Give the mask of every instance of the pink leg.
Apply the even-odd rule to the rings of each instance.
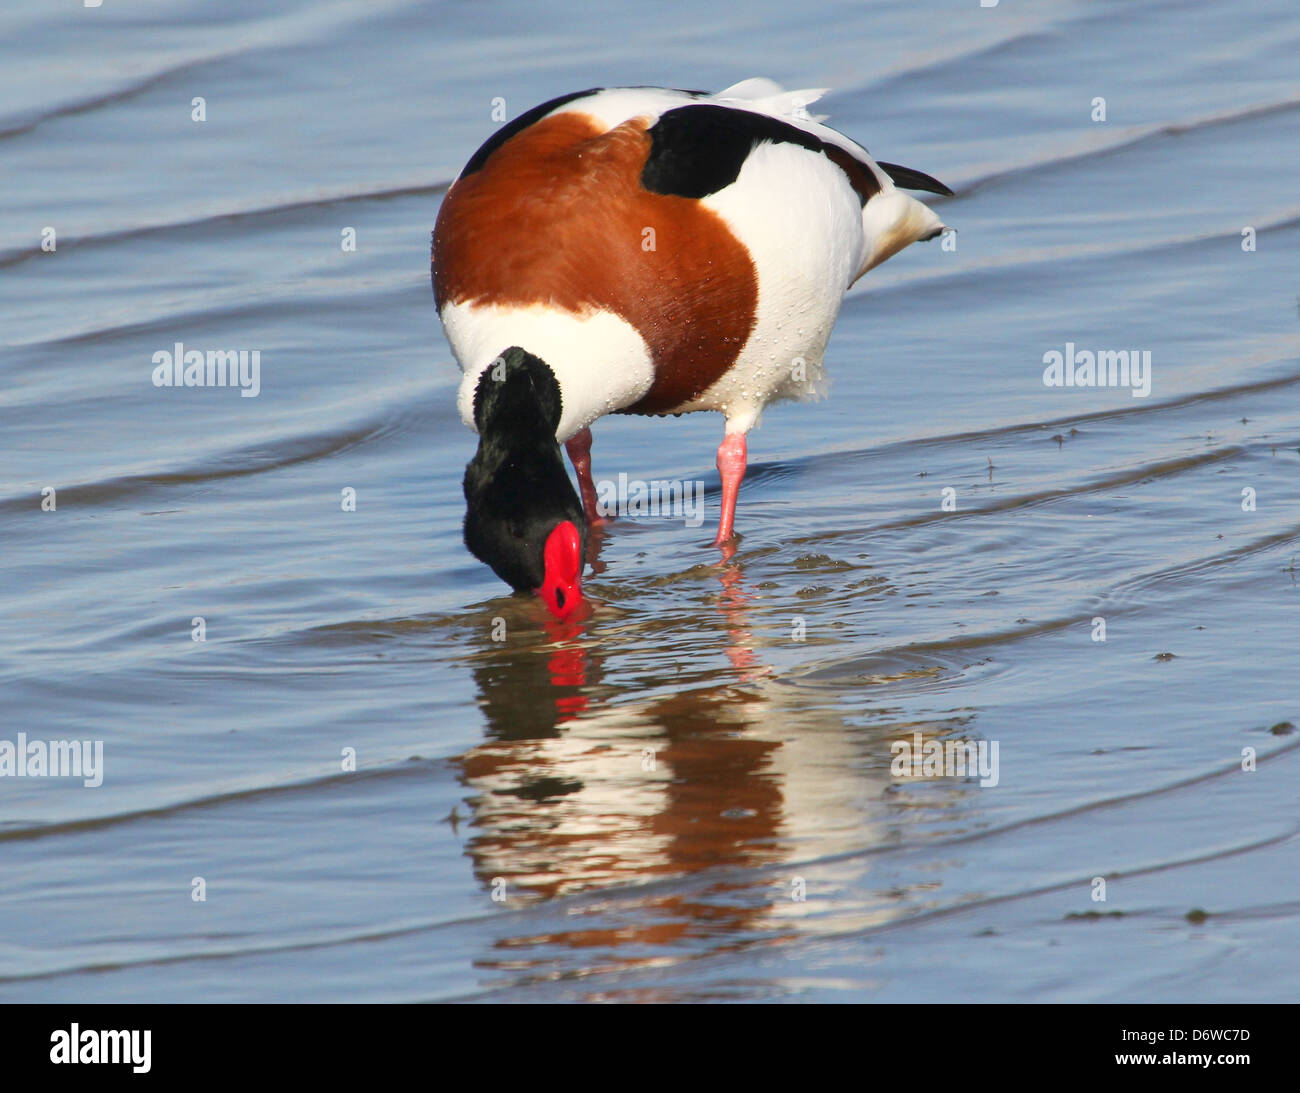
[[[717,451],[717,465],[722,481],[722,504],[719,528],[714,544],[720,546],[733,537],[735,507],[740,485],[746,470],[747,452],[746,436],[742,433],[733,433],[725,436]]]
[[[597,497],[591,473],[591,461],[590,454],[592,439],[590,428],[583,428],[566,442],[566,449],[577,475],[580,493],[588,524],[593,527],[599,526],[607,522],[597,513]]]

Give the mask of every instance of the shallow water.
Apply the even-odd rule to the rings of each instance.
[[[661,7],[390,2],[134,5],[109,0],[98,9],[18,3],[0,13],[0,298],[4,305],[0,738],[103,740],[104,782],[0,777],[0,1000],[1293,1000],[1300,964],[1300,694],[1296,666],[1300,518],[1300,361],[1295,253],[1300,242],[1300,18],[1286,2],[947,5],[759,2],[667,17]],[[615,83],[717,88],[759,73],[792,87],[833,86],[820,108],[880,157],[936,174],[958,192],[933,204],[959,232],[956,250],[918,244],[865,277],[847,300],[829,350],[830,399],[771,407],[751,440],[733,557],[707,546],[717,514],[716,417],[605,420],[594,430],[596,476],[704,482],[705,522],[624,517],[601,539],[590,620],[562,627],[504,589],[460,544],[460,476],[475,442],[454,409],[457,377],[429,296],[428,238],[444,188],[491,129],[494,97],[513,115],[564,90]],[[152,356],[175,345],[261,351],[261,391],[154,388]],[[1151,351],[1152,391],[1045,387],[1043,355],[1066,346]],[[921,738],[998,743],[998,783],[891,775],[891,743]]]

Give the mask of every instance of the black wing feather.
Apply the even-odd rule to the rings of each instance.
[[[872,170],[840,146],[821,140],[818,136],[778,118],[753,111],[705,103],[682,106],[663,113],[649,131],[652,146],[641,176],[642,185],[652,192],[698,199],[719,191],[734,182],[755,145],[765,142],[794,144],[815,153],[823,154],[843,170],[863,205],[881,188]]]
[[[955,196],[951,189],[931,176],[917,170],[877,160],[877,166],[887,173],[896,185],[908,189],[929,192],[946,196]]]

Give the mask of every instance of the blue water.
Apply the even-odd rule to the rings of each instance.
[[[0,1001],[1294,1000],[1300,971],[1300,687],[1296,653],[1300,540],[1300,17],[1289,3],[756,3],[712,5],[339,2],[43,4],[22,0],[0,12],[0,289],[5,345],[0,361],[0,739],[102,741],[104,781],[0,776]],[[917,244],[861,280],[847,300],[829,350],[830,398],[771,408],[753,435],[733,559],[708,546],[717,512],[717,417],[602,420],[595,429],[595,475],[704,482],[706,523],[622,518],[602,543],[590,621],[556,628],[463,550],[460,479],[475,442],[454,408],[457,377],[428,289],[429,236],[444,189],[493,127],[494,99],[512,116],[557,93],[606,83],[720,88],[752,74],[831,91],[818,107],[879,157],[935,174],[957,192],[932,203],[958,231],[956,250]],[[260,352],[260,393],[153,386],[153,355],[176,344]],[[1150,351],[1152,391],[1045,387],[1044,353],[1076,348]],[[998,784],[891,774],[892,743],[921,739],[998,743]]]

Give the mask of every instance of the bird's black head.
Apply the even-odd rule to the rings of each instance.
[[[467,505],[463,536],[468,549],[516,591],[537,591],[555,616],[569,618],[583,602],[579,581],[586,544],[586,523],[580,502],[565,470],[555,432],[561,417],[562,397],[554,372],[541,360],[517,346],[507,349],[481,375],[474,396],[474,420],[480,435],[478,450],[466,469],[464,489]]]

